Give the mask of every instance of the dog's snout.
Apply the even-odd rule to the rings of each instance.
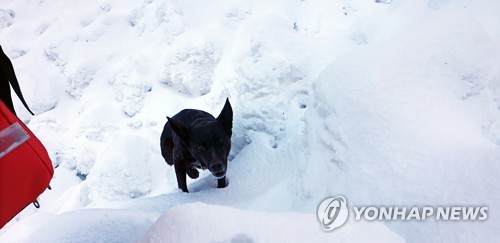
[[[224,167],[222,163],[216,163],[211,165],[211,170],[214,172],[219,172],[224,171]]]
[[[217,178],[221,178],[225,176],[226,170],[226,169],[222,163],[215,163],[210,166],[210,170],[215,177]]]

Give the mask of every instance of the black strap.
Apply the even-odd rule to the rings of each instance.
[[[2,96],[9,96],[7,97],[1,97],[4,102],[14,114],[16,114],[13,107],[12,100],[10,93],[10,89],[8,86],[9,81],[10,84],[17,95],[26,109],[31,113],[29,114],[35,115],[29,108],[23,96],[16,76],[14,70],[12,63],[5,53],[0,45],[0,70],[2,73],[0,76],[0,78],[6,80],[0,80],[1,84],[3,88],[1,89],[8,89],[1,91]]]

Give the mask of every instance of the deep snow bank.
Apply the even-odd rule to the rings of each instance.
[[[433,12],[424,12],[418,22],[385,42],[338,59],[322,72],[314,86],[315,109],[308,113],[308,121],[316,125],[309,127],[316,133],[309,139],[319,139],[319,149],[330,153],[318,153],[317,159],[337,165],[328,185],[345,194],[356,204],[397,205],[488,205],[492,211],[500,206],[500,162],[500,153],[497,141],[498,132],[490,126],[499,122],[498,95],[490,89],[498,83],[500,58],[497,41],[489,35],[468,11],[455,5],[442,9],[440,15]],[[489,221],[480,223],[430,222],[423,224],[416,222],[404,222],[390,223],[392,229],[409,237],[409,241],[424,241],[431,238],[457,242],[483,241],[492,243],[498,235],[500,218],[491,211]],[[318,171],[314,170],[305,178],[312,178]],[[420,234],[425,229],[425,237]]]

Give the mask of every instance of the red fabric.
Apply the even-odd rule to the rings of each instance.
[[[15,123],[19,123],[29,136],[29,139],[0,159],[0,229],[28,205],[36,200],[39,195],[44,192],[47,188],[54,173],[54,170],[51,161],[45,148],[42,144],[28,128],[0,101],[0,131]]]

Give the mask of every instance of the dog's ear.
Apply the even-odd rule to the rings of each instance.
[[[188,144],[189,140],[189,133],[188,131],[182,124],[175,120],[169,117],[167,117],[170,126],[177,136],[179,136],[184,143]]]
[[[231,135],[232,133],[232,129],[233,113],[231,105],[228,98],[227,98],[224,106],[221,112],[217,118],[217,121],[221,123],[222,123],[223,126],[227,134]]]

